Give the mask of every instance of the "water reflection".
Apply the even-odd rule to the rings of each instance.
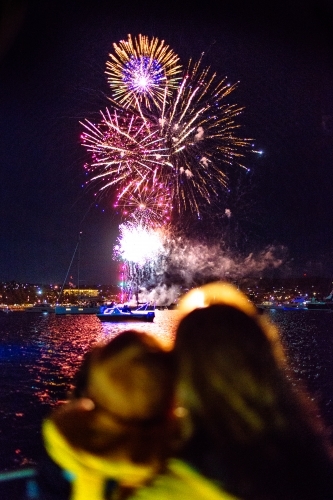
[[[137,323],[114,323],[102,322],[102,333],[98,341],[106,341],[112,338],[125,329],[133,328],[139,331],[143,331],[153,335],[166,345],[173,342],[179,317],[178,311],[170,310],[161,311],[157,310],[155,313],[155,317],[154,322],[150,323],[139,322]]]
[[[111,340],[120,332],[126,329],[131,328],[149,333],[166,343],[170,343],[174,337],[177,320],[177,311],[156,311],[155,321],[151,323],[102,323],[95,315],[83,316],[63,316],[49,315],[45,317],[38,317],[32,327],[33,335],[26,349],[25,356],[29,351],[37,354],[29,367],[29,372],[34,382],[33,393],[40,401],[51,406],[59,402],[59,389],[65,397],[65,390],[70,388],[71,381],[81,362],[84,355],[94,344]]]
[[[28,463],[33,463],[39,449],[40,423],[50,409],[66,398],[71,386],[73,377],[79,367],[85,353],[97,342],[106,342],[114,337],[122,330],[132,328],[150,333],[164,342],[171,342],[174,338],[178,315],[177,311],[156,311],[155,321],[151,323],[103,323],[95,316],[57,316],[53,314],[43,315],[16,313],[0,316],[0,378],[1,382],[0,397],[0,470]]]

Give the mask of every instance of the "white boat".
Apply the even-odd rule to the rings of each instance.
[[[312,310],[328,310],[332,311],[333,309],[333,301],[324,299],[323,301],[313,300],[309,301],[307,304],[307,309]]]
[[[55,315],[73,315],[92,314],[96,314],[100,312],[101,304],[98,296],[93,297],[89,294],[85,294],[86,290],[79,287],[80,281],[79,273],[80,265],[80,247],[82,232],[80,232],[76,246],[68,269],[58,297],[58,303],[55,307]],[[78,252],[78,262],[77,267],[78,271],[77,282],[77,288],[73,287],[72,291],[75,298],[69,298],[68,301],[72,300],[75,304],[60,304],[65,301],[62,300],[65,284],[70,270],[76,254]],[[96,290],[97,296],[98,294],[98,290]]]
[[[32,306],[29,306],[25,307],[24,311],[26,312],[33,313],[54,313],[55,311],[55,307],[48,303],[37,303]]]
[[[304,301],[300,301],[284,302],[280,303],[274,302],[266,301],[259,304],[255,304],[260,313],[261,312],[265,310],[273,310],[292,311],[307,310],[307,305]]]
[[[102,322],[117,322],[138,321],[153,322],[155,317],[155,313],[152,309],[148,304],[144,304],[138,308],[133,310],[126,306],[118,306],[102,308],[101,312],[96,315]]]
[[[100,306],[88,304],[86,305],[57,305],[55,308],[55,314],[60,315],[65,315],[92,314],[96,314],[100,312],[101,308],[101,306]]]

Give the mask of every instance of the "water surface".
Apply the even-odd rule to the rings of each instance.
[[[35,463],[40,447],[40,425],[43,418],[57,405],[65,399],[71,387],[72,379],[80,364],[85,353],[96,343],[108,341],[124,329],[133,328],[146,331],[166,342],[173,339],[179,316],[178,311],[157,311],[154,323],[101,323],[95,315],[79,316],[57,316],[53,314],[28,314],[20,312],[0,316],[0,470],[7,470],[23,465]],[[320,411],[328,426],[333,427],[333,312],[319,311],[272,311],[267,313],[280,328],[283,342],[286,347],[291,369],[295,376],[306,384],[312,397],[318,401]]]

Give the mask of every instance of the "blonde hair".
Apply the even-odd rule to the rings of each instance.
[[[175,370],[174,353],[164,349],[158,341],[150,335],[132,329],[121,333],[107,344],[95,346],[87,355],[77,376],[77,385],[73,398],[87,398],[94,402],[94,408],[84,414],[74,423],[61,419],[61,412],[56,423],[73,445],[94,454],[110,458],[126,459],[143,464],[154,463],[158,467],[169,453],[173,443],[174,423],[172,416],[172,407],[174,395]]]

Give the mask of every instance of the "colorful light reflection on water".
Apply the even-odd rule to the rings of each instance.
[[[39,447],[40,424],[43,417],[56,405],[65,400],[71,387],[72,381],[85,353],[96,343],[106,342],[116,336],[120,331],[131,328],[152,334],[167,344],[173,339],[177,322],[177,311],[156,311],[155,321],[151,323],[101,323],[95,315],[77,316],[36,315],[17,312],[0,317],[0,377],[1,381],[0,400],[0,444],[1,448],[0,459],[0,471],[25,464],[33,463],[38,453]]]

